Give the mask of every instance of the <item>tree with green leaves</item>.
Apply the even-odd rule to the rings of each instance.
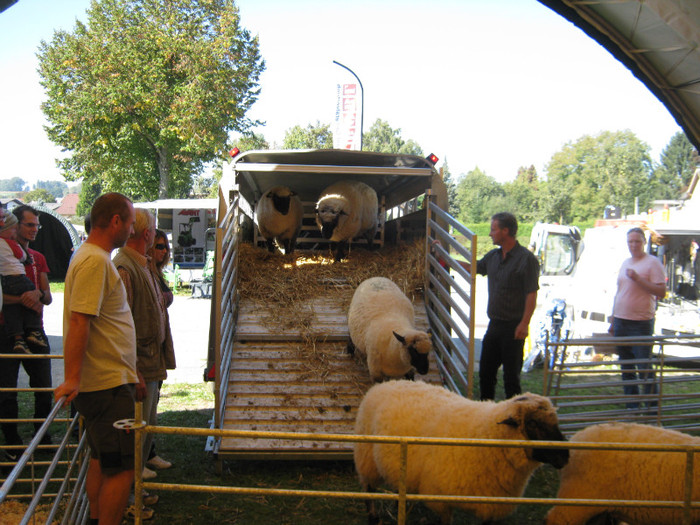
[[[30,191],[24,195],[23,200],[30,203],[34,202],[45,203],[55,203],[56,199],[54,195],[47,190],[43,188],[39,188]]]
[[[92,206],[97,198],[103,193],[103,188],[100,179],[91,179],[89,180],[84,180],[80,188],[79,200],[76,209],[76,215],[87,216],[90,214]]]
[[[369,131],[363,134],[363,150],[368,151],[385,153],[404,154],[423,156],[423,151],[419,145],[414,141],[410,139],[406,140],[401,137],[401,128],[394,129],[385,121],[378,119],[371,126]]]
[[[540,214],[539,207],[539,193],[541,189],[541,185],[535,168],[532,164],[529,168],[521,167],[518,169],[518,173],[514,181],[502,184],[504,192],[507,197],[507,202],[503,203],[504,207],[503,209],[515,214],[518,219],[525,222],[533,222],[537,220]]]
[[[233,141],[233,146],[237,147],[242,152],[257,150],[265,150],[270,149],[270,145],[262,134],[257,134],[253,132],[245,133],[240,137]]]
[[[53,195],[56,199],[64,197],[69,191],[68,186],[65,182],[61,181],[54,181],[50,180],[44,181],[39,180],[35,185],[35,189],[44,189]]]
[[[333,149],[333,134],[330,128],[330,124],[321,124],[318,120],[315,124],[308,124],[306,128],[302,128],[300,125],[296,125],[286,131],[283,143],[283,149]]]
[[[502,187],[495,179],[487,175],[480,168],[476,167],[459,180],[456,187],[457,201],[459,209],[458,219],[464,223],[474,223],[488,221],[493,213],[503,210],[501,201],[496,199],[502,199],[505,195]]]
[[[25,191],[26,183],[24,180],[19,177],[12,177],[14,178],[0,180],[0,191],[13,192]]]
[[[683,132],[677,132],[671,139],[668,144],[661,153],[659,166],[655,169],[654,174],[657,181],[657,199],[678,199],[683,191],[687,188],[695,170],[695,163],[693,159],[693,152],[694,148]]]
[[[457,200],[457,186],[453,178],[447,162],[447,158],[445,158],[442,168],[443,181],[447,189],[448,204],[449,206],[448,212],[454,217],[458,217],[460,209]]]
[[[655,196],[654,191],[655,186],[650,155],[650,147],[629,130],[612,132],[606,130],[595,136],[586,135],[574,142],[567,143],[562,150],[554,154],[547,168],[547,188],[545,210],[547,220],[570,222],[601,217],[606,204],[619,207],[624,214],[633,214],[637,203],[640,211],[644,211]]]
[[[206,163],[225,155],[229,132],[242,132],[255,125],[245,116],[259,94],[258,79],[264,68],[257,41],[240,23],[239,11],[231,0],[95,0],[87,12],[88,22],[77,22],[73,32],[56,31],[51,42],[42,42],[39,49],[39,73],[48,98],[42,107],[48,121],[47,131],[51,140],[69,152],[69,156],[58,163],[66,180],[101,181],[103,190],[121,191],[136,200],[187,196],[194,178]]]
[[[214,172],[210,170],[210,172],[197,175],[194,179],[192,190],[192,196],[196,198],[200,197],[207,198],[216,196],[218,185],[220,178],[217,178]]]

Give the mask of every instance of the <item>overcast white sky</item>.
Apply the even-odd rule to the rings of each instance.
[[[243,26],[258,36],[267,68],[261,78],[262,94],[249,116],[267,123],[259,130],[270,142],[281,144],[285,131],[296,124],[331,123],[335,108],[335,85],[349,74],[331,62],[337,60],[355,71],[365,88],[365,132],[378,117],[401,129],[403,139],[414,139],[428,155],[431,151],[447,162],[455,177],[478,167],[501,182],[514,179],[518,167],[533,164],[541,175],[552,155],[566,143],[587,134],[629,129],[650,146],[655,161],[674,133],[681,130],[665,108],[629,71],[586,35],[535,0],[253,0],[238,0]],[[53,160],[61,153],[46,138],[40,104],[44,96],[36,71],[36,49],[41,39],[50,40],[56,28],[73,29],[76,18],[85,21],[89,0],[22,0],[0,15],[0,179],[18,176],[33,185],[37,180],[62,180]]]

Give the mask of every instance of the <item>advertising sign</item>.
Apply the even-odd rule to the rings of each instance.
[[[182,268],[196,268],[203,267],[206,261],[206,230],[215,226],[215,210],[199,209],[173,209],[172,245],[173,263],[178,265]]]
[[[337,102],[335,115],[334,136],[334,149],[342,149],[361,150],[361,98],[360,88],[357,83],[345,83],[337,85]]]

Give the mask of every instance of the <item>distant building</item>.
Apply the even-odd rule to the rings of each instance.
[[[77,215],[76,210],[80,197],[78,193],[69,193],[64,196],[59,206],[53,209],[56,213],[64,217],[73,217]]]
[[[0,198],[0,203],[4,209],[8,211],[12,211],[16,207],[24,204],[24,202],[17,198]]]

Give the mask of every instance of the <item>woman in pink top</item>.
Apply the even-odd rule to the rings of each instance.
[[[631,257],[624,261],[618,274],[617,289],[613,309],[613,317],[610,330],[614,336],[653,336],[656,305],[656,301],[666,295],[666,278],[663,265],[657,258],[645,252],[645,236],[642,228],[634,227],[627,232],[627,242]],[[643,382],[644,394],[656,394],[658,390],[650,363],[624,363],[628,360],[648,360],[651,355],[652,345],[629,345],[617,347],[622,370],[622,379],[629,383],[624,385],[624,394],[630,396],[639,395],[638,382]],[[627,402],[627,408],[635,409],[639,407],[639,402]],[[647,407],[656,406],[657,402],[649,400]]]

